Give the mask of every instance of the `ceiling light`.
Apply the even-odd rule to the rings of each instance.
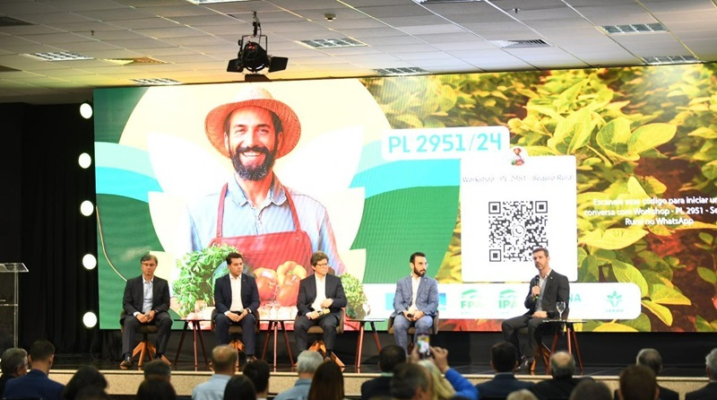
[[[639,34],[650,33],[663,32],[667,31],[666,27],[659,23],[655,23],[651,24],[638,24],[616,25],[607,25],[599,27],[608,34]]]
[[[193,4],[199,5],[210,4],[221,3],[242,2],[255,1],[253,0],[185,0]]]
[[[145,78],[143,79],[130,79],[139,85],[145,86],[158,85],[177,85],[183,83],[169,78]]]
[[[88,253],[83,257],[82,262],[84,268],[88,270],[93,270],[97,265],[97,260],[95,256],[91,254]]]
[[[91,202],[87,200],[81,203],[80,210],[83,216],[90,216],[94,210],[94,206],[92,202]]]
[[[78,163],[81,168],[86,169],[90,167],[92,163],[92,159],[91,156],[87,153],[82,153],[78,158]]]
[[[703,61],[691,55],[686,55],[684,56],[661,56],[643,57],[642,59],[646,64],[651,65],[664,65],[679,64],[683,64],[698,63]]]
[[[103,59],[103,61],[111,62],[116,64],[123,65],[144,64],[148,65],[161,64],[166,64],[166,62],[148,57],[139,57],[137,58],[113,59]]]
[[[367,46],[368,45],[355,39],[349,38],[338,38],[334,39],[326,39],[304,40],[297,42],[311,48],[316,48],[320,49],[331,48],[359,47]]]
[[[376,72],[383,76],[390,76],[411,75],[425,74],[429,72],[417,67],[405,67],[403,68],[391,68],[375,69]]]
[[[44,53],[38,53],[24,54],[24,55],[40,59],[46,61],[68,61],[87,60],[91,60],[95,58],[87,56],[78,53],[70,52],[46,52]]]
[[[494,40],[488,41],[491,43],[501,48],[524,48],[547,47],[551,47],[550,44],[541,39],[533,39],[529,40]]]
[[[84,326],[89,329],[95,327],[98,321],[97,315],[91,311],[87,311],[89,312],[85,313],[82,319]]]
[[[253,74],[268,68],[268,72],[282,71],[286,69],[288,62],[288,58],[284,57],[274,57],[268,54],[268,37],[261,34],[261,25],[256,12],[254,12],[253,31],[253,35],[243,35],[239,42],[239,52],[236,59],[229,60],[226,72],[237,72],[241,73],[245,69]],[[264,46],[261,45],[263,39]]]
[[[89,102],[86,102],[82,103],[79,109],[79,111],[81,115],[84,119],[89,119],[91,118],[93,114],[93,110],[92,106]]]

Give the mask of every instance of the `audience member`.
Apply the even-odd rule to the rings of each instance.
[[[431,378],[426,369],[419,365],[411,363],[404,363],[396,366],[391,382],[391,397],[398,400],[431,400],[432,396],[432,389]]]
[[[478,390],[463,376],[448,365],[448,350],[438,347],[430,347],[432,358],[423,360],[418,363],[425,367],[432,377],[432,400],[444,400],[454,396],[459,396],[474,400],[478,400]],[[412,357],[417,357],[417,349],[414,348]]]
[[[50,379],[48,375],[53,363],[55,350],[54,346],[49,342],[45,340],[38,340],[33,343],[31,347],[28,359],[33,368],[25,375],[8,381],[3,396],[6,398],[42,398],[46,400],[61,400],[65,386],[57,382]]]
[[[507,397],[511,392],[532,387],[535,383],[517,380],[514,373],[518,365],[517,352],[513,344],[506,341],[495,343],[491,348],[491,366],[496,372],[493,379],[477,385],[476,386],[481,397],[502,398]]]
[[[215,347],[212,352],[211,356],[214,373],[207,382],[202,383],[196,386],[192,392],[192,400],[223,400],[227,384],[231,378],[235,375],[236,367],[237,353],[232,347],[224,345]]]
[[[370,380],[363,383],[361,387],[361,400],[368,400],[377,396],[381,396],[390,397],[391,394],[390,387],[391,378],[395,367],[400,364],[406,362],[406,357],[405,350],[401,347],[397,345],[389,345],[382,348],[379,354],[379,368],[381,372],[381,376]]]
[[[104,389],[96,386],[89,386],[84,388],[80,389],[75,398],[75,400],[110,400],[110,398],[107,394]]]
[[[299,377],[292,388],[278,394],[273,400],[307,400],[312,380],[316,370],[323,363],[323,358],[319,352],[306,350],[299,354],[297,361],[297,372]],[[363,384],[362,386],[362,394],[363,392]]]
[[[584,380],[574,388],[569,399],[570,400],[611,400],[611,395],[610,390],[605,383],[592,380]]]
[[[511,393],[507,396],[506,400],[538,400],[538,399],[532,392],[527,389],[520,389],[522,390],[515,391]]]
[[[700,389],[686,394],[685,400],[692,400],[713,399],[717,398],[717,348],[714,348],[706,357],[706,373],[709,379],[709,383]]]
[[[176,400],[176,393],[171,383],[161,379],[145,379],[140,385],[137,392],[136,400]]]
[[[84,366],[79,368],[67,384],[63,393],[63,398],[66,400],[75,400],[80,390],[86,387],[94,386],[104,390],[107,388],[108,384],[106,379],[102,373],[93,366]]]
[[[634,365],[626,368],[621,372],[619,380],[619,394],[621,400],[657,400],[659,396],[659,390],[657,386],[656,378],[654,372],[648,367],[640,365]]]
[[[171,383],[171,367],[163,361],[159,359],[155,359],[145,364],[143,368],[144,374],[144,379],[160,379]]]
[[[649,348],[640,350],[636,359],[636,365],[646,366],[652,370],[656,376],[662,371],[663,363],[660,353],[655,349]],[[659,398],[662,400],[679,400],[679,393],[658,385],[659,393]],[[615,390],[613,396],[614,400],[619,400],[619,395],[618,390]]]
[[[344,379],[340,368],[335,362],[327,361],[318,367],[313,377],[307,400],[344,400]]]
[[[564,351],[560,351],[553,354],[550,361],[552,379],[541,381],[530,388],[537,398],[542,400],[553,399],[568,399],[572,391],[582,380],[573,377],[575,370],[575,361],[572,355]]]
[[[228,382],[227,382],[223,398],[225,400],[257,400],[255,389],[251,381],[246,377],[242,375],[232,377]]]
[[[257,400],[266,400],[268,396],[270,372],[269,364],[262,360],[257,360],[246,364],[243,369],[242,373],[251,381],[254,386]]]
[[[27,371],[28,366],[27,353],[24,349],[16,348],[8,348],[2,353],[1,364],[2,375],[0,378],[0,398],[2,398],[7,381],[27,374],[28,370]]]

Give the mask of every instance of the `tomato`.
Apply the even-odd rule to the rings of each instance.
[[[277,295],[277,300],[281,306],[292,306],[297,304],[299,289],[299,284],[285,284],[280,286]]]
[[[273,300],[276,293],[276,289],[277,287],[276,282],[271,279],[264,276],[260,276],[256,278],[256,281],[260,298],[262,301],[269,300]]]
[[[298,264],[294,261],[287,261],[279,266],[276,271],[278,278],[277,282],[280,285],[284,284],[284,281],[288,276],[295,275],[302,279],[307,276],[307,270],[302,266]]]
[[[269,279],[275,283],[277,282],[277,272],[273,270],[266,268],[259,268],[254,271],[254,275],[258,278],[261,277],[265,277]]]

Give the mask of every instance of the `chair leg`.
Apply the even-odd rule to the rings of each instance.
[[[244,345],[242,341],[238,339],[233,339],[228,345],[234,349],[237,353],[241,351],[244,351]],[[237,356],[236,366],[239,371],[241,368],[241,364],[239,360],[239,357]]]
[[[326,354],[327,350],[325,343],[323,340],[317,340],[310,346],[309,350],[314,351],[319,351],[324,353],[322,354]],[[345,365],[334,353],[331,355],[332,361],[333,361],[340,367],[345,367]]]

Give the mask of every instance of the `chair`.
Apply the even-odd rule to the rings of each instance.
[[[325,354],[327,351],[326,345],[322,339],[316,339],[313,343],[308,350],[317,351],[321,350]],[[343,334],[344,330],[344,326],[346,317],[346,313],[345,308],[342,308],[341,317],[339,323],[336,327],[336,334]],[[323,335],[324,332],[322,326],[316,325],[309,328],[307,332],[310,335]],[[340,367],[345,367],[345,365],[334,353],[332,356],[333,361]]]
[[[237,352],[244,351],[244,345],[240,338],[243,332],[242,326],[233,324],[230,325],[228,333],[232,339],[228,345],[236,350]],[[255,327],[255,332],[258,338],[260,331],[260,318],[257,312],[255,315],[256,322]],[[211,317],[211,326],[213,332],[215,329],[215,323],[216,309],[213,309]],[[241,365],[237,356],[237,368],[241,368]]]
[[[433,325],[430,332],[430,335],[434,335],[438,333],[439,329],[440,318],[439,316],[439,312],[437,309],[436,314],[433,318]],[[393,326],[394,324],[394,320],[395,316],[391,316],[388,321],[388,334],[394,335],[395,331]],[[414,336],[416,331],[415,326],[409,326],[408,333],[409,337]],[[412,340],[411,340],[407,349],[410,354],[414,344]]]
[[[138,366],[141,368],[144,362],[145,356],[149,358],[151,362],[156,355],[156,347],[149,341],[148,334],[156,334],[158,331],[158,327],[153,324],[140,324],[137,332],[142,334],[142,339],[132,352],[132,359],[139,353],[140,355]],[[123,309],[120,316],[120,321],[127,315]],[[123,332],[123,326],[121,326],[121,332]]]

